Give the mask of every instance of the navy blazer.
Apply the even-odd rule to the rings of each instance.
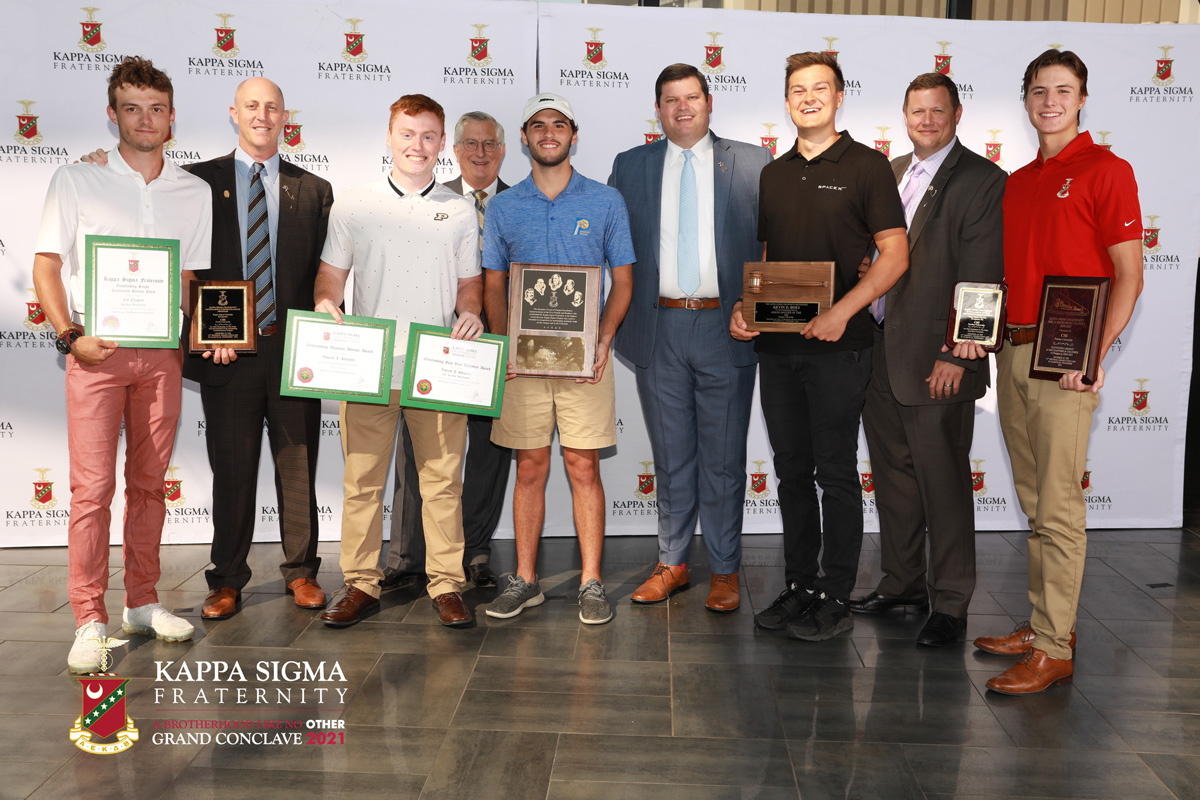
[[[628,312],[615,337],[615,349],[639,367],[648,367],[655,342],[660,281],[658,266],[662,183],[667,141],[665,137],[655,142],[636,147],[617,155],[607,184],[620,190],[627,206],[636,258],[633,268],[633,295]],[[731,318],[733,305],[742,295],[744,262],[761,260],[761,246],[757,239],[759,174],[771,160],[770,152],[764,148],[733,140],[719,138],[710,132],[713,144],[715,238],[721,312],[727,321]],[[724,339],[734,366],[747,366],[757,362],[752,342],[740,342],[727,335]]]

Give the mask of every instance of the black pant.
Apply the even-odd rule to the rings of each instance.
[[[279,390],[283,356],[283,336],[259,337],[257,354],[243,354],[232,367],[230,382],[222,387],[201,385],[208,455],[213,474],[212,518],[214,531],[211,553],[213,567],[205,572],[209,588],[244,588],[252,575],[247,560],[257,518],[256,495],[264,418],[275,469],[276,498],[283,556],[280,570],[285,581],[315,577],[321,561],[317,556],[318,522],[315,488],[321,409],[320,400],[280,396]]]
[[[779,500],[784,532],[785,580],[820,591],[837,600],[846,601],[855,584],[863,530],[862,491],[857,466],[859,420],[871,371],[871,349],[807,355],[759,353],[760,398],[779,483]],[[819,503],[815,487],[819,485],[823,494]]]
[[[468,419],[468,448],[465,456],[462,507],[465,544],[464,568],[473,563],[487,563],[490,556],[490,542],[498,523],[503,507],[512,458],[510,449],[497,446],[490,439],[493,417],[470,415]],[[395,486],[390,533],[391,540],[386,565],[395,569],[416,572],[425,571],[425,544],[421,517],[422,507],[416,463],[406,425],[401,423],[402,449],[397,447]]]

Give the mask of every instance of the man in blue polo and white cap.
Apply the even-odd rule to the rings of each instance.
[[[485,612],[491,617],[510,618],[544,601],[536,575],[536,559],[545,510],[545,486],[551,460],[551,443],[556,426],[573,497],[574,520],[581,553],[580,620],[586,624],[603,624],[613,617],[600,577],[606,505],[599,469],[599,449],[616,444],[614,387],[609,355],[611,342],[626,313],[632,294],[633,248],[625,203],[617,190],[582,176],[570,166],[570,148],[576,144],[578,127],[570,103],[558,94],[542,93],[525,102],[520,138],[532,156],[532,175],[490,201],[484,225],[485,312],[495,331],[508,330],[508,270],[510,262],[561,265],[609,266],[611,287],[600,318],[592,379],[517,377],[507,384],[501,416],[493,425],[492,442],[516,451],[517,471],[513,508],[518,570],[502,582],[503,590]]]

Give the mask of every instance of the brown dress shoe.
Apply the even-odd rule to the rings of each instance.
[[[1045,652],[1032,647],[1017,663],[1000,675],[987,681],[986,685],[989,690],[1008,695],[1021,695],[1039,693],[1053,686],[1071,683],[1073,674],[1073,659],[1054,659]]]
[[[706,603],[706,609],[717,612],[731,612],[737,609],[740,603],[739,574],[712,574],[710,584],[710,588]]]
[[[439,620],[442,625],[449,627],[460,627],[468,625],[473,621],[473,615],[459,592],[447,592],[432,598],[433,605],[438,614]]]
[[[632,603],[647,604],[662,602],[678,591],[689,586],[690,580],[686,565],[672,566],[660,563],[654,569],[652,574],[631,596]]]
[[[229,618],[237,612],[240,595],[239,590],[233,588],[224,587],[210,590],[202,607],[202,615],[203,619],[217,620]]]
[[[353,586],[347,585],[340,592],[340,598],[335,595],[335,602],[318,617],[330,627],[347,627],[355,624],[364,618],[377,612],[380,607],[380,600]]]
[[[286,593],[294,596],[296,605],[303,608],[314,609],[324,608],[327,602],[326,595],[314,578],[299,578],[287,584]]]
[[[999,655],[1018,656],[1028,652],[1035,634],[1028,620],[1017,625],[1013,632],[1002,636],[990,637],[980,637],[974,640],[974,645],[978,648],[987,652]],[[1069,646],[1073,652],[1076,648],[1076,633],[1072,630]]]

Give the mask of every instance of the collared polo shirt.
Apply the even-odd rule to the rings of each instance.
[[[68,302],[73,322],[83,325],[85,306],[85,236],[96,235],[174,239],[180,242],[181,270],[203,271],[209,269],[211,257],[211,189],[205,181],[186,172],[169,159],[165,159],[161,174],[149,183],[125,162],[118,148],[114,148],[105,167],[78,163],[59,167],[51,178],[34,252],[57,254],[70,269]]]
[[[458,280],[480,275],[477,216],[472,201],[436,182],[420,193],[403,193],[394,186],[388,176],[339,194],[330,211],[328,234],[320,259],[339,269],[353,270],[354,282],[351,310],[354,315],[395,319],[399,325],[395,344],[392,389],[400,388],[403,381],[403,364],[407,343],[407,327],[414,322],[450,327],[454,322]]]
[[[552,201],[536,186],[531,175],[506,191],[498,194],[488,205],[484,226],[483,267],[488,269],[507,272],[510,262],[592,266],[624,266],[635,262],[635,257],[624,200],[617,190],[590,179],[574,170],[567,187]],[[605,273],[601,272],[601,291],[603,297]]]
[[[1009,286],[1008,324],[1027,325],[1037,321],[1044,275],[1114,277],[1115,268],[1106,248],[1122,242],[1142,238],[1141,215],[1136,181],[1131,165],[1108,150],[1093,143],[1090,133],[1082,132],[1053,158],[1043,160],[1040,152],[1035,160],[1013,173],[1007,180],[1003,207],[1004,223],[1005,278]]]
[[[844,130],[837,141],[810,161],[798,152],[798,140],[787,154],[765,166],[760,177],[758,239],[767,243],[767,261],[832,261],[836,263],[834,301],[840,300],[858,281],[858,266],[874,245],[874,235],[885,230],[906,227],[904,210],[888,160],[884,155],[855,141]],[[755,351],[771,353],[815,353],[872,347],[874,322],[865,308],[851,318],[841,339],[833,343],[807,339],[794,333],[763,333],[755,339]]]

